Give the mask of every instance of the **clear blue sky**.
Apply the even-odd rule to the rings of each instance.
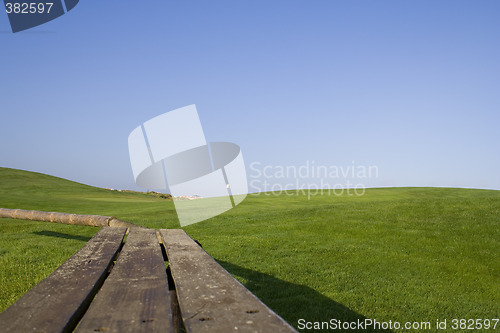
[[[136,1],[82,0],[70,13],[29,31],[11,34],[6,13],[0,13],[0,108],[1,112],[0,165],[46,173],[97,186],[136,189],[128,157],[127,136],[133,129],[148,119],[170,110],[196,103],[207,141],[231,141],[241,146],[246,164],[299,166],[313,160],[317,165],[377,165],[379,178],[367,180],[366,186],[450,186],[500,189],[500,1],[376,1],[286,0]]]

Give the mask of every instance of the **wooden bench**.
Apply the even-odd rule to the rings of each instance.
[[[296,332],[293,328],[264,304],[226,271],[181,229],[156,230],[133,228],[129,229],[104,227],[78,252],[65,262],[48,277],[34,287],[0,315],[0,331],[8,332],[182,332]]]

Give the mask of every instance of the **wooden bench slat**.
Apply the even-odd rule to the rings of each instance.
[[[234,278],[196,243],[181,229],[164,229],[159,231],[166,248],[169,265],[176,288],[179,304],[184,325],[188,333],[211,332],[294,332],[297,331],[270,309]]]
[[[0,314],[0,327],[3,332],[64,332],[72,330],[92,299],[111,265],[114,257],[119,250],[127,228],[111,228],[105,227],[100,230],[82,249],[70,258],[45,279],[29,291],[10,307]]]
[[[124,246],[109,276],[77,327],[76,332],[94,332],[98,331],[109,332],[173,332],[171,308],[165,264],[160,245],[155,230],[131,229]]]

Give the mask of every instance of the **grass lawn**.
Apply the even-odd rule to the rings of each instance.
[[[200,241],[205,249],[240,281],[275,311],[297,328],[300,318],[309,321],[328,321],[333,318],[345,321],[367,318],[395,322],[431,322],[431,332],[436,331],[436,319],[448,320],[448,332],[460,332],[450,329],[452,319],[499,318],[500,290],[500,191],[439,188],[385,188],[367,190],[363,197],[326,195],[315,196],[301,195],[250,195],[237,207],[219,216],[184,228],[194,238]],[[153,228],[179,228],[172,201],[145,195],[104,190],[45,175],[10,169],[0,168],[0,207],[44,210],[88,214],[111,215],[123,220]],[[79,249],[97,232],[97,228],[6,219],[0,219],[0,311],[6,308]]]

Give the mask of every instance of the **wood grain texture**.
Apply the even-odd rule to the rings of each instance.
[[[182,317],[186,331],[191,333],[208,332],[297,332],[292,327],[270,309],[234,278],[183,231],[179,229],[162,229],[160,234],[166,247],[169,264],[175,284]]]
[[[105,227],[100,230],[82,249],[70,258],[45,279],[29,291],[10,307],[0,314],[0,331],[5,332],[67,332],[72,330],[92,299],[105,277],[114,257],[119,250],[127,228],[113,228]]]
[[[75,332],[173,332],[172,315],[165,264],[158,239],[155,230],[131,229],[128,235],[124,246],[109,276],[77,327]]]

